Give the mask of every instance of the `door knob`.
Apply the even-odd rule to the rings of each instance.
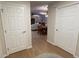
[[[25,31],[21,32],[23,33],[27,32]]]
[[[55,30],[58,31],[58,29]]]
[[[7,32],[5,29],[5,34]]]

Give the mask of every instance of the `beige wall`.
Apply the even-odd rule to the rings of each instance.
[[[54,34],[55,30],[55,24],[56,18],[55,20],[56,14],[56,9],[57,7],[60,8],[66,5],[72,4],[75,3],[79,3],[79,2],[76,1],[72,2],[74,1],[70,2],[71,1],[67,2],[61,1],[63,2],[56,2],[49,4],[48,13],[48,37],[47,41],[52,44],[54,44],[54,38],[55,32]],[[78,39],[76,52],[76,56],[78,56],[79,58],[79,39]]]
[[[52,44],[54,43],[54,31],[55,33],[54,29],[55,30],[54,28],[55,24],[55,20],[56,8],[52,6],[54,5],[50,4],[48,7],[48,40],[46,40]]]

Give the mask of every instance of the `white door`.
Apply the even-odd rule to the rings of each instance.
[[[73,54],[75,54],[76,46],[78,37],[79,25],[79,4],[75,5],[72,5],[59,8],[57,8],[56,13],[57,11],[56,16],[56,20],[55,33],[55,44],[60,47],[69,52]]]
[[[28,42],[26,33],[27,34],[26,30],[27,28],[28,27],[24,24],[26,23],[25,20],[25,16],[24,18],[25,12],[25,7],[23,6],[17,6],[5,5],[4,7],[3,5],[2,18],[3,24],[5,35],[5,39],[6,43],[7,53],[10,54],[21,50],[26,49]],[[27,20],[27,19],[26,18],[26,20]]]

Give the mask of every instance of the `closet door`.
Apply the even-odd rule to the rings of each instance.
[[[59,8],[57,8],[56,13],[57,11],[56,16],[56,22],[55,31],[56,29],[55,34],[55,42],[57,45],[58,46],[71,53],[71,54],[75,54],[77,41],[78,37],[79,25],[79,4],[76,5],[76,4],[72,5]]]
[[[25,13],[26,8],[25,10],[26,6],[22,6],[18,5],[19,6],[15,6],[11,5],[13,6],[9,5],[4,5],[3,7],[2,16],[3,24],[5,35],[5,39],[7,51],[8,55],[9,54],[22,50],[26,49],[28,45],[28,41],[27,34],[28,33],[26,29],[27,29],[27,25],[25,24],[28,23],[24,20],[30,20],[25,18],[25,14],[26,12]],[[26,15],[28,18],[30,13],[30,12],[27,11],[28,15]],[[28,8],[28,10],[29,10],[29,9]],[[28,29],[29,29],[29,28],[28,27]]]

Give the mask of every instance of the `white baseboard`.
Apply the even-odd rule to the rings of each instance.
[[[9,55],[6,54],[2,57],[4,58]]]
[[[46,41],[51,44],[56,46],[56,44],[55,43],[48,40]]]
[[[26,48],[28,49],[32,48],[32,44],[31,44]]]
[[[79,56],[75,55],[74,56],[75,58],[79,58]]]
[[[0,58],[4,58],[9,55],[5,54],[0,57]]]
[[[9,55],[7,54],[3,55],[2,54],[1,58],[4,58]],[[30,45],[25,49],[29,49],[32,48],[32,45]]]
[[[58,45],[48,40],[47,41],[47,42],[55,46],[56,46],[60,47]],[[76,58],[79,58],[77,55],[73,55],[75,59]]]

